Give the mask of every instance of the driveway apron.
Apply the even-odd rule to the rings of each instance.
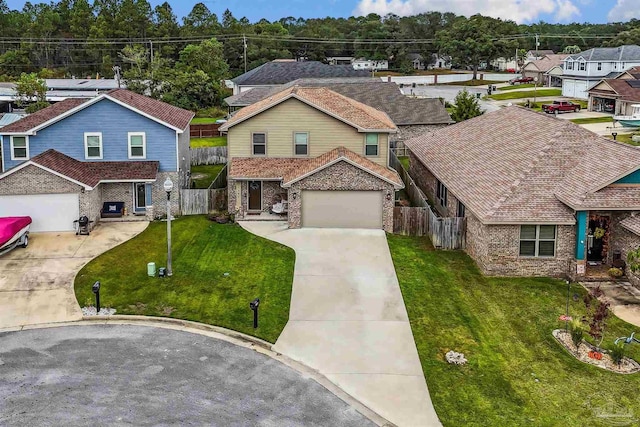
[[[274,350],[316,369],[345,391],[385,418],[399,426],[437,426],[441,425],[432,405],[384,231],[378,230],[338,229],[308,229],[288,230],[285,223],[253,222],[241,222],[242,227],[253,233],[293,248],[296,252],[296,259],[289,321],[274,346]]]
[[[87,236],[77,236],[73,233],[30,233],[29,245],[26,249],[18,248],[0,257],[0,328],[8,328],[26,325],[81,320],[82,313],[75,296],[73,283],[76,275],[85,264],[95,257],[140,233],[148,226],[148,222],[123,222],[119,223],[101,223]]]

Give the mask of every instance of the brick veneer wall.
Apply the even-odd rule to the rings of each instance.
[[[481,223],[474,214],[467,209],[466,251],[476,262],[484,274],[498,276],[543,276],[564,277],[570,273],[571,263],[574,259],[575,243],[575,226],[557,226],[556,256],[552,258],[519,257],[520,233],[520,225],[486,225]],[[437,181],[436,177],[410,152],[410,175],[442,215],[449,216],[455,216],[457,212],[457,197],[449,191],[446,210],[441,208],[435,200]]]
[[[166,217],[166,206],[167,196],[164,187],[164,183],[167,177],[168,177],[172,180],[174,188],[171,194],[171,212],[173,216],[180,215],[180,209],[179,198],[180,190],[179,186],[180,180],[179,172],[160,172],[157,175],[156,180],[152,185],[152,194],[153,212],[156,218]]]
[[[133,183],[108,183],[106,184],[101,184],[102,188],[102,202],[125,202],[126,215],[133,215]]]
[[[236,221],[244,219],[248,210],[248,181],[244,181],[228,180],[228,211],[235,216]],[[287,193],[287,189],[282,188],[279,181],[262,181],[262,212],[269,212],[270,209],[277,194]],[[240,209],[236,209],[238,197],[240,195]],[[240,184],[240,194],[237,193],[237,184]]]
[[[615,212],[611,214],[610,232],[611,252],[610,256],[612,261],[613,251],[620,251],[622,260],[626,261],[628,253],[637,250],[640,246],[640,236],[633,233],[620,226],[620,222],[634,214],[640,214],[640,212]],[[630,282],[636,287],[640,289],[640,275],[634,273],[626,266],[625,273]]]
[[[82,187],[56,175],[50,173],[36,166],[30,165],[0,180],[0,195],[46,194],[57,193],[80,193]]]
[[[383,229],[388,232],[393,232],[393,208],[395,203],[394,198],[395,190],[393,185],[374,176],[346,162],[341,161],[306,178],[293,184],[289,192],[289,228],[301,228],[301,214],[303,199],[302,190],[331,190],[354,191],[360,190],[379,191],[383,192]],[[385,196],[388,191],[393,196],[388,201]],[[292,198],[295,192],[296,198]]]
[[[90,221],[94,221],[92,225],[93,227],[99,222],[100,218],[100,212],[102,205],[102,183],[90,191],[85,191],[85,193],[80,195],[80,215],[86,215]]]

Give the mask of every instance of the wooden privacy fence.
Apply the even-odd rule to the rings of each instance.
[[[219,127],[222,125],[219,123],[213,123],[209,124],[190,124],[190,137],[194,138],[213,137],[220,136]]]
[[[393,232],[397,234],[416,236],[429,236],[435,248],[447,250],[464,249],[466,243],[465,239],[466,223],[465,218],[459,217],[440,217],[433,210],[424,194],[417,186],[399,161],[394,153],[390,151],[390,166],[397,170],[405,185],[405,190],[414,207],[394,207]]]
[[[207,214],[212,211],[224,211],[227,207],[227,188],[214,189],[210,188],[208,189],[188,189],[182,190],[180,202],[181,211],[182,215],[198,215]]]
[[[225,165],[214,180],[209,187],[209,189],[221,189],[227,187],[227,165]]]
[[[208,165],[223,164],[227,162],[227,146],[220,146],[218,147],[209,147],[195,148],[191,149],[191,166]]]

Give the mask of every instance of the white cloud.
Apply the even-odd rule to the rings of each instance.
[[[633,18],[640,19],[640,8],[638,8],[637,0],[617,0],[616,5],[609,11],[608,16],[608,22],[621,22],[628,21]]]
[[[366,15],[370,13],[375,13],[382,15],[393,13],[402,16],[414,15],[420,13],[432,11],[447,12],[453,12],[457,14],[468,16],[479,13],[498,18],[514,20],[519,23],[537,21],[541,15],[554,15],[557,21],[567,21],[580,16],[580,11],[575,4],[575,0],[360,0],[353,14],[358,15]],[[621,2],[638,0],[617,0]]]

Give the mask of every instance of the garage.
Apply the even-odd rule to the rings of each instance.
[[[78,219],[79,215],[79,194],[66,194],[17,195],[8,195],[0,196],[0,217],[15,216],[30,216],[33,221],[30,230],[34,232],[61,231],[74,231],[74,221]]]
[[[302,226],[318,228],[357,228],[382,229],[383,191],[321,191],[303,190],[302,195]]]

